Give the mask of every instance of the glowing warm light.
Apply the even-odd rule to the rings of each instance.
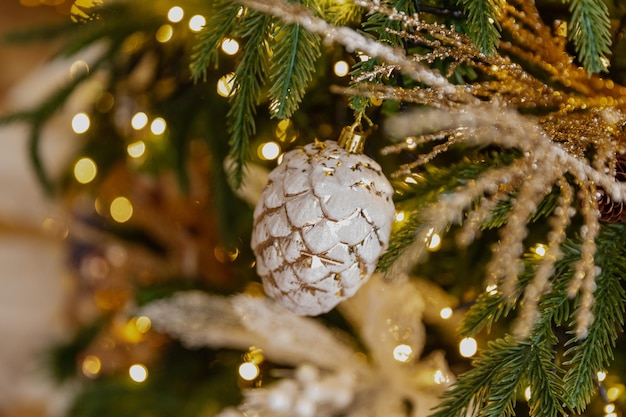
[[[524,393],[524,397],[528,402],[531,398],[531,394],[532,394],[530,385],[525,389]]]
[[[401,222],[405,220],[405,212],[403,211],[398,211],[397,213],[396,211],[395,219],[397,222]]]
[[[78,182],[82,184],[86,184],[94,180],[97,174],[97,165],[91,158],[85,157],[80,159],[75,163],[74,168],[74,176]]]
[[[616,413],[614,412],[609,413],[605,414],[605,417],[618,417]]]
[[[130,157],[134,158],[138,158],[142,156],[145,152],[146,148],[145,144],[143,141],[139,140],[128,145],[127,148],[127,152]]]
[[[155,37],[156,38],[158,42],[165,43],[169,41],[173,36],[173,27],[169,24],[163,24],[157,31]]]
[[[89,129],[90,125],[90,119],[88,115],[84,112],[80,112],[75,115],[72,119],[71,125],[74,132],[78,134],[85,133]]]
[[[150,126],[150,128],[151,132],[155,135],[160,135],[164,133],[166,129],[167,124],[163,118],[157,117],[152,122]]]
[[[393,356],[396,361],[403,362],[408,362],[411,358],[413,351],[411,347],[411,346],[404,344],[400,344],[395,347],[393,351]]]
[[[448,379],[444,373],[440,370],[436,370],[434,374],[434,375],[433,379],[436,384],[440,385],[448,382]]]
[[[81,368],[83,374],[88,377],[92,378],[96,376],[100,373],[101,369],[101,360],[97,356],[89,355],[84,358]]]
[[[615,404],[611,403],[604,405],[604,412],[608,414],[614,412],[616,408]]]
[[[110,212],[111,216],[115,221],[119,223],[123,223],[127,221],[132,217],[133,211],[133,207],[130,201],[125,197],[118,197],[114,199],[110,205]]]
[[[477,351],[477,343],[475,339],[471,337],[466,337],[460,341],[459,350],[460,354],[464,357],[471,357],[475,355]]]
[[[609,401],[613,401],[617,400],[620,396],[622,392],[621,388],[616,386],[617,387],[612,387],[607,390],[607,397]]]
[[[140,342],[143,338],[143,334],[138,331],[136,324],[136,319],[133,318],[127,322],[124,326],[122,330],[123,336],[126,341],[130,343],[136,344]]]
[[[260,145],[259,150],[259,155],[262,159],[269,160],[273,160],[277,158],[280,154],[281,149],[279,143],[271,141]]]
[[[239,50],[240,46],[238,42],[233,39],[227,38],[222,41],[221,46],[222,51],[228,55],[232,55],[236,54]]]
[[[430,238],[428,242],[427,247],[429,251],[437,251],[441,246],[441,238],[439,234],[435,233],[433,233]]]
[[[452,308],[448,307],[445,307],[441,309],[439,314],[442,319],[448,319],[453,316],[453,312]]]
[[[347,62],[342,60],[338,61],[334,64],[334,72],[337,76],[342,77],[346,76],[348,74],[349,70],[349,66]]]
[[[410,184],[417,184],[417,180],[415,178],[411,177],[406,177],[404,180],[405,183]]]
[[[228,73],[223,76],[218,80],[217,85],[217,92],[220,96],[225,97],[229,97],[232,91],[234,84],[235,73]]]
[[[179,22],[183,19],[184,15],[184,11],[181,7],[177,6],[173,6],[175,7],[170,8],[168,12],[167,17],[170,22],[175,23]]]
[[[359,57],[360,61],[365,62],[369,60],[370,58],[371,57],[365,54],[360,54]]]
[[[133,364],[129,369],[129,375],[132,380],[139,383],[143,382],[147,379],[148,375],[148,371],[146,367],[142,364]]]
[[[142,112],[137,112],[131,119],[131,124],[132,128],[136,130],[140,130],[144,128],[148,123],[148,117],[146,113]]]
[[[485,291],[491,295],[496,295],[497,293],[497,285],[493,284],[491,284],[486,287]]]
[[[407,143],[407,148],[411,150],[414,150],[417,146],[417,142],[416,144],[415,138],[411,137],[407,137],[405,140],[406,145]]]
[[[243,362],[239,367],[238,371],[241,378],[248,381],[252,381],[258,377],[260,373],[260,371],[257,365],[251,362]]]
[[[597,378],[599,382],[603,382],[606,378],[607,375],[606,372],[602,371],[598,371],[597,374]]]
[[[137,329],[140,333],[146,333],[150,330],[151,326],[151,321],[149,317],[145,316],[138,316],[135,321],[135,325]]]
[[[534,249],[535,254],[536,254],[541,257],[545,256],[547,250],[547,246],[543,244],[538,244]]]
[[[189,27],[191,31],[196,32],[200,31],[206,24],[206,20],[204,16],[200,15],[195,15],[190,19],[189,23]]]

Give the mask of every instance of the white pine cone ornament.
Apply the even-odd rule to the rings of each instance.
[[[268,182],[254,211],[254,226],[251,245],[256,257],[257,271],[262,279],[266,293],[294,313],[302,315],[319,315],[330,310],[343,300],[352,296],[369,278],[375,269],[378,258],[387,247],[395,212],[392,199],[393,190],[378,164],[366,155],[348,152],[335,141],[317,142],[286,153],[281,164],[270,173]],[[352,149],[350,139],[360,139],[349,127],[342,134],[342,145],[348,140],[347,149]]]

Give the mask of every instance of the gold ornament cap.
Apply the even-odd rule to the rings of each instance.
[[[338,140],[338,145],[350,153],[359,154],[363,152],[366,137],[365,133],[364,133],[359,130],[355,130],[355,126],[347,126],[343,128]]]

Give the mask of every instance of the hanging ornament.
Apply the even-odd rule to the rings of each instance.
[[[600,220],[613,223],[621,223],[626,221],[626,207],[625,203],[620,201],[616,202],[609,196],[603,188],[598,187],[596,192],[598,204],[598,209],[600,213]],[[622,155],[617,155],[617,159],[615,165],[615,181],[622,182],[626,181],[626,156]]]
[[[254,211],[254,226],[251,245],[256,257],[257,271],[262,279],[266,293],[294,313],[302,315],[319,315],[330,310],[343,300],[352,296],[368,279],[375,270],[378,258],[387,246],[395,211],[392,199],[393,190],[378,164],[362,153],[364,137],[351,127],[345,127],[339,141],[316,142],[285,154],[281,164],[270,173],[268,182]]]

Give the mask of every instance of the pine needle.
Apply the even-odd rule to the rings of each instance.
[[[570,0],[570,11],[572,14],[569,27],[569,39],[574,42],[577,54],[584,67],[588,72],[595,73],[607,70],[608,61],[606,57],[610,52],[610,48],[612,41],[610,30],[609,10],[603,0]]]

